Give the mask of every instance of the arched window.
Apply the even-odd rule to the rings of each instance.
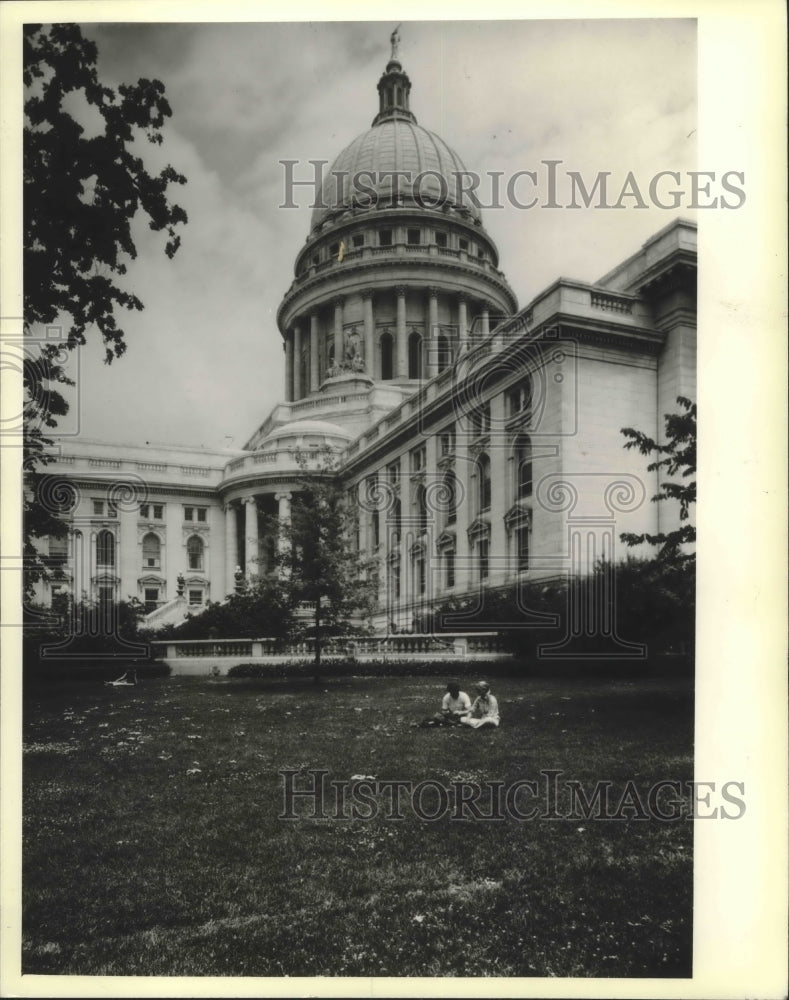
[[[97,566],[107,568],[114,568],[115,564],[115,539],[113,533],[107,530],[103,530],[97,535],[96,550]]]
[[[160,568],[160,549],[161,551],[160,541],[157,535],[153,533],[149,533],[144,536],[142,544],[143,564],[144,568]]]
[[[422,377],[422,336],[417,332],[413,330],[408,339],[408,377],[411,379],[418,379]]]
[[[192,536],[188,539],[187,546],[188,569],[193,570],[203,570],[203,565],[204,546],[202,539],[197,536]]]
[[[380,338],[381,362],[381,380],[391,380],[393,377],[393,338],[390,333],[384,332]]]
[[[491,501],[491,484],[490,461],[489,457],[484,453],[479,456],[477,463],[478,489],[478,511],[481,513],[490,509]]]
[[[529,435],[521,435],[516,439],[515,448],[515,500],[521,500],[531,496],[533,487],[532,452],[531,441]]]
[[[458,501],[457,490],[457,480],[453,471],[448,469],[444,477],[444,488],[446,499],[446,521],[447,525],[455,524],[457,517],[457,505]]]

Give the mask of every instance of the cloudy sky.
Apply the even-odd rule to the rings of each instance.
[[[111,86],[145,77],[162,79],[173,111],[162,147],[143,150],[151,169],[169,162],[189,179],[173,196],[189,213],[181,250],[168,262],[159,239],[141,228],[130,281],[146,310],[123,316],[129,350],[108,369],[95,341],[80,352],[76,400],[64,427],[90,438],[238,449],[283,394],[284,358],[275,319],[278,304],[293,278],[293,261],[309,230],[309,189],[296,192],[297,209],[283,209],[283,159],[309,160],[332,159],[371,122],[377,110],[376,84],[389,56],[390,21],[314,23],[83,24],[83,32],[98,43],[100,76]],[[576,169],[590,186],[598,171],[610,171],[615,200],[629,170],[645,190],[656,171],[696,169],[696,28],[694,20],[405,22],[401,27],[400,58],[412,81],[411,105],[421,125],[440,134],[458,152],[468,168],[482,172],[536,170],[544,193],[545,159],[562,160],[561,171]],[[593,282],[678,214],[693,218],[693,210],[636,209],[632,198],[621,211],[505,207],[483,212],[485,225],[499,246],[501,264],[522,306],[560,275]]]

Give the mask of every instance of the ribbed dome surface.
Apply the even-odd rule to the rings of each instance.
[[[463,193],[458,205],[458,188],[470,183],[457,180],[457,175],[466,170],[460,158],[440,137],[409,120],[394,118],[382,122],[360,135],[339,154],[324,179],[322,195],[316,202],[325,206],[313,209],[311,224],[312,230],[339,208],[351,207],[354,197],[353,178],[361,171],[373,172],[374,182],[367,175],[361,178],[358,185],[376,189],[380,204],[392,199],[393,178],[380,179],[380,175],[388,171],[411,171],[412,181],[423,171],[433,171],[445,177],[446,187],[443,191],[440,181],[434,176],[426,177],[419,182],[419,191],[427,203],[445,198],[450,204],[468,209],[474,219],[480,220],[479,210],[467,193]],[[400,179],[400,192],[405,195],[411,188],[406,179]],[[345,175],[340,183],[335,176],[335,172]]]

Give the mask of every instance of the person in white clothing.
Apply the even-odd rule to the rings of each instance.
[[[447,692],[443,697],[440,711],[421,723],[422,727],[431,727],[443,725],[454,725],[465,720],[471,710],[471,701],[468,694],[460,690],[459,682],[451,681],[447,686]]]
[[[479,728],[485,726],[491,726],[498,727],[500,723],[500,717],[497,699],[490,692],[490,685],[483,680],[474,686],[478,694],[469,713],[460,720],[460,722],[473,728]]]

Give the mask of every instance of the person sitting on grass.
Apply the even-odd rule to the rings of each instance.
[[[447,691],[442,700],[441,710],[429,718],[423,721],[422,726],[427,727],[446,725],[455,725],[464,720],[471,710],[471,702],[469,697],[465,692],[461,691],[459,683],[451,680],[447,685]]]
[[[490,686],[486,681],[481,681],[475,685],[475,689],[478,693],[469,713],[460,720],[464,724],[473,728],[479,728],[485,726],[491,726],[498,727],[500,722],[499,710],[497,700],[490,692]]]

